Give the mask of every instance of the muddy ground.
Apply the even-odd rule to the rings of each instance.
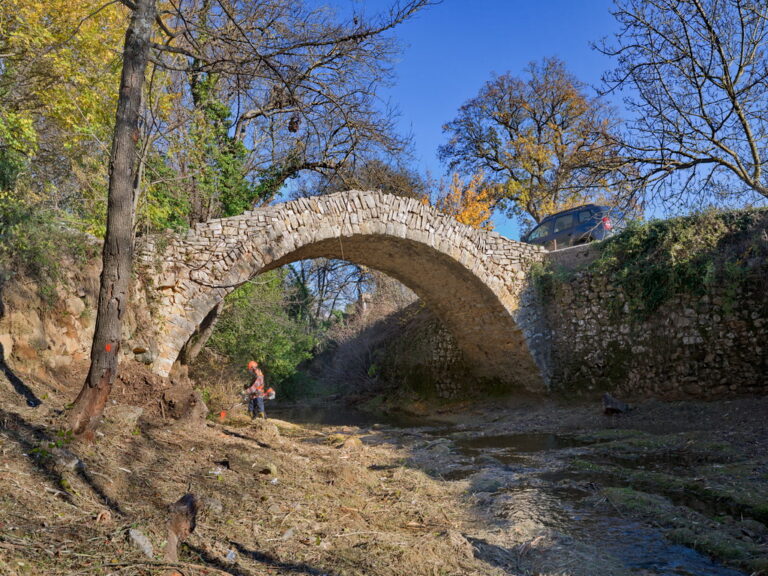
[[[604,417],[597,402],[581,403],[525,398],[424,409],[419,426],[364,423],[358,426],[298,425],[284,420],[250,421],[241,408],[196,424],[181,424],[163,416],[150,396],[117,389],[95,444],[76,443],[65,431],[66,405],[76,396],[76,386],[13,374],[41,404],[35,408],[7,376],[0,379],[0,573],[12,575],[67,574],[167,574],[172,569],[186,576],[201,574],[422,575],[482,575],[766,574],[768,505],[768,399],[745,399],[716,403],[641,403],[627,415]],[[195,531],[180,549],[180,561],[171,566],[161,560],[167,533],[167,506],[189,490],[206,503]],[[129,534],[152,545],[144,553]]]

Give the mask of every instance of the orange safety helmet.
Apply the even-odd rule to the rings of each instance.
[[[257,362],[252,360],[248,362],[247,368],[250,372],[251,371],[255,369],[258,368],[258,364]]]

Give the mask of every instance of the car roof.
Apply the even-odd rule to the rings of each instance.
[[[586,204],[558,212],[550,215],[541,220],[541,223],[543,223],[560,216],[566,214],[583,210],[587,208],[595,208],[601,210],[611,210],[611,207],[602,205],[592,204]]]

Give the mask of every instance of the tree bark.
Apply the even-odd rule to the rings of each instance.
[[[95,331],[91,351],[91,365],[86,381],[75,402],[70,420],[74,434],[81,437],[91,437],[100,418],[117,374],[123,318],[128,305],[134,241],[133,230],[134,208],[133,200],[134,180],[137,168],[137,145],[139,138],[138,124],[146,66],[149,54],[151,33],[156,11],[156,0],[134,0],[134,9],[125,39],[122,73],[110,162],[107,225],[102,257],[103,263]]]
[[[215,306],[203,320],[195,333],[185,345],[179,354],[179,363],[185,365],[191,365],[200,353],[207,342],[212,335],[221,313],[223,309],[224,302],[223,300]]]

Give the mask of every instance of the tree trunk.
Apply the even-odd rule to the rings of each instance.
[[[74,434],[91,438],[102,413],[117,373],[121,339],[122,321],[128,304],[133,252],[133,196],[138,136],[138,122],[146,67],[149,53],[151,33],[156,11],[155,0],[134,0],[135,7],[125,38],[122,73],[110,162],[107,225],[102,257],[103,265],[95,330],[91,352],[91,364],[87,379],[75,402],[70,419]]]
[[[212,334],[216,326],[221,313],[223,309],[224,301],[222,300],[203,320],[197,330],[185,345],[180,352],[178,362],[187,366],[191,365],[200,353]]]

